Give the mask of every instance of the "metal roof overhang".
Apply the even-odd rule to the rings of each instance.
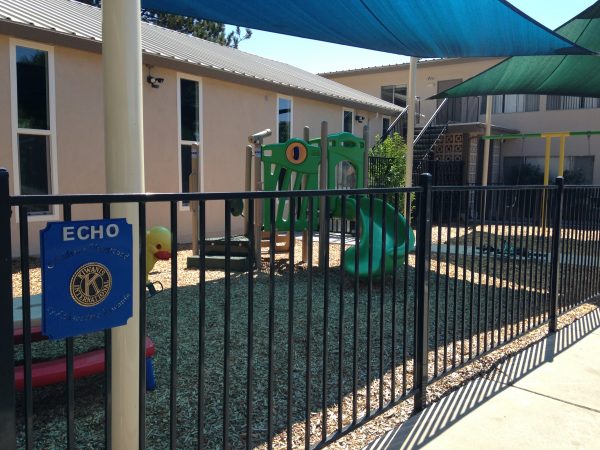
[[[337,97],[327,94],[323,94],[291,85],[287,85],[264,79],[249,77],[241,73],[221,69],[207,65],[202,65],[158,54],[154,54],[143,50],[143,62],[154,66],[167,68],[192,75],[204,76],[252,87],[271,90],[276,89],[279,93],[292,96],[296,95],[315,100],[329,102],[333,99],[342,106],[371,112],[394,115],[399,113],[398,109],[386,108],[382,106],[355,101],[341,96]],[[101,41],[41,28],[27,24],[9,22],[0,20],[0,34],[10,35],[18,38],[37,41],[100,54],[102,53],[102,45]]]

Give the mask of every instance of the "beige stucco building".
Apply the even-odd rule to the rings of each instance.
[[[494,134],[575,131],[591,131],[600,129],[600,99],[593,98],[534,95],[505,95],[494,97],[492,120]],[[481,137],[484,133],[485,107],[481,98],[452,99],[436,120],[439,124],[449,122],[448,129],[436,151],[436,158],[460,160],[464,165],[462,182],[477,183],[481,168]],[[499,63],[503,59],[495,58],[474,58],[466,59],[426,60],[418,62],[416,85],[417,110],[420,114],[418,124],[423,127],[435,111],[440,101],[428,98]],[[409,71],[409,63],[387,66],[359,69],[323,74],[327,78],[403,106],[405,102]],[[495,141],[490,160],[491,182],[514,182],[519,176],[519,168],[522,162],[539,166],[544,162],[545,141],[539,138]],[[577,181],[587,183],[600,184],[600,136],[567,138],[565,169],[577,173]],[[552,150],[551,177],[557,175],[559,143],[554,139]]]
[[[268,128],[274,132],[265,142],[273,143],[291,136],[301,137],[305,126],[310,127],[312,137],[319,136],[321,121],[327,121],[330,133],[349,131],[362,136],[364,124],[380,130],[383,116],[397,115],[403,108],[294,67],[144,23],[142,27],[143,62],[145,66],[144,101],[144,149],[145,185],[148,192],[186,192],[192,143],[199,144],[202,191],[227,192],[244,191],[245,149],[250,134]],[[102,193],[106,191],[104,145],[101,37],[101,13],[99,9],[69,0],[10,1],[0,4],[0,115],[0,165],[10,170],[12,194],[48,194]],[[47,221],[62,219],[62,211],[57,207],[29,215],[30,244],[32,253],[37,252],[39,231]],[[208,205],[207,233],[217,235],[223,232],[223,214],[221,205]],[[179,242],[191,240],[191,217],[186,205],[179,205]],[[149,205],[147,225],[169,224],[169,206]],[[100,218],[99,207],[74,207],[73,219]],[[235,218],[233,226],[238,233],[242,228],[241,219]],[[17,237],[17,214],[13,214],[13,231]],[[18,254],[18,239],[13,239],[13,254]]]

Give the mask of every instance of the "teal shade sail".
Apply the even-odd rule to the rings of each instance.
[[[566,56],[521,56],[509,58],[458,85],[438,94],[431,98],[458,97],[503,94],[537,94],[594,97],[600,97],[600,55],[568,55]],[[595,52],[600,51],[600,0],[557,29],[557,33]]]
[[[266,0],[142,0],[144,8],[300,37],[391,53],[421,57],[459,57],[574,54],[590,54],[588,50],[572,43],[566,37],[558,35],[529,17],[504,0]]]

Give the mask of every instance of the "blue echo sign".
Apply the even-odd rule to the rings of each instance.
[[[41,233],[42,283],[42,333],[52,339],[59,339],[102,330],[126,324],[128,319],[132,316],[132,228],[124,219],[50,222]]]

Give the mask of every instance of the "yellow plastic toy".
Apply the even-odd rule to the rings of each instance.
[[[160,226],[155,226],[146,232],[146,282],[148,279],[148,275],[158,260],[167,260],[171,258],[171,232],[167,228]]]

